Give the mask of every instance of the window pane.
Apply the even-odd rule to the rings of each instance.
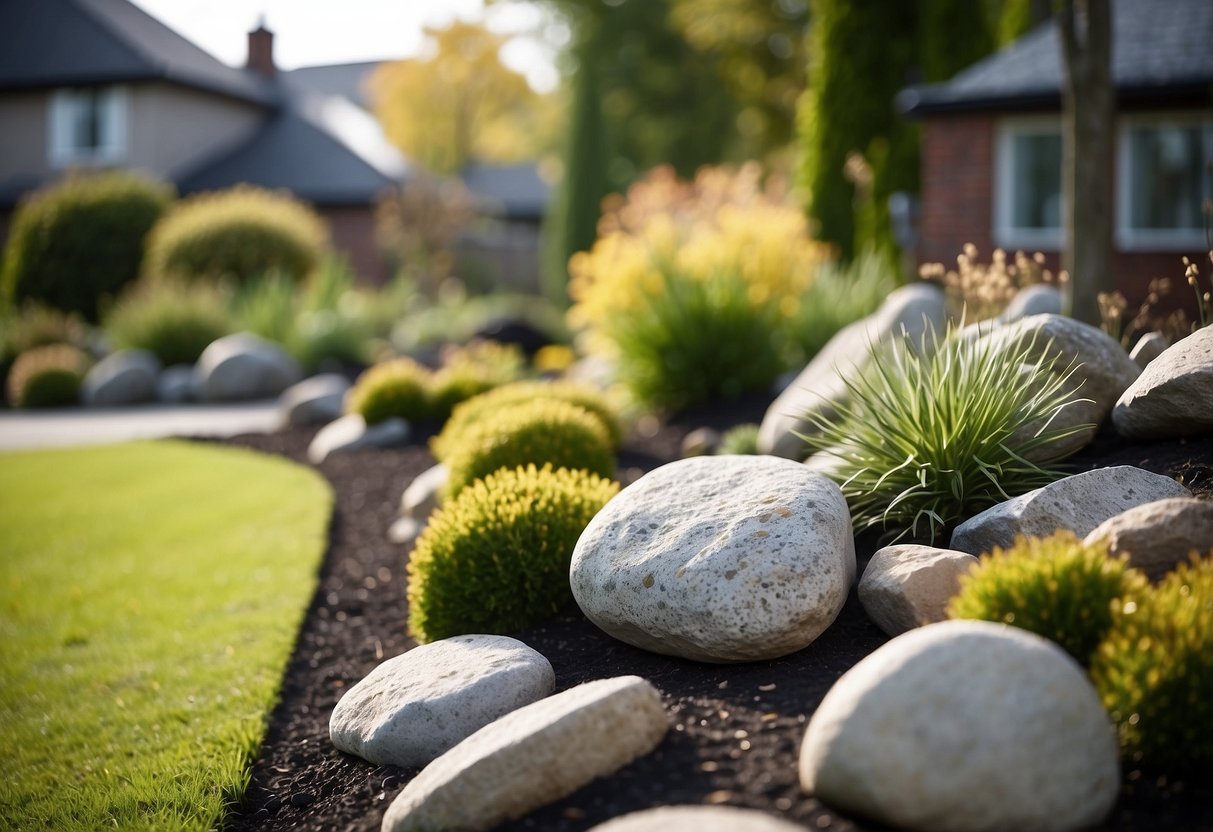
[[[1198,124],[1188,127],[1139,127],[1129,131],[1130,175],[1130,225],[1137,229],[1200,229],[1204,226],[1201,214],[1202,173],[1202,129]]]
[[[1012,227],[1026,229],[1056,229],[1061,227],[1061,138],[1057,133],[1023,134],[1014,136],[1012,150],[1014,175],[1012,213]]]

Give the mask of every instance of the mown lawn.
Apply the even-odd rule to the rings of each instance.
[[[287,462],[236,450],[172,441],[93,448],[0,454],[0,745],[6,765],[0,779],[0,829],[209,829],[220,823],[225,805],[241,793],[299,625],[314,588],[332,503],[328,485],[315,473]]]

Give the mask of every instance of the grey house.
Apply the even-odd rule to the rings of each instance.
[[[176,184],[183,194],[246,183],[289,191],[313,204],[330,223],[333,240],[365,278],[378,281],[387,277],[374,240],[373,200],[385,189],[399,185],[407,176],[407,162],[385,139],[375,118],[347,98],[285,82],[273,63],[273,35],[262,27],[249,34],[248,62],[244,68],[230,68],[125,0],[6,0],[0,3],[0,225],[4,226],[21,196],[73,168],[118,167],[135,169]]]

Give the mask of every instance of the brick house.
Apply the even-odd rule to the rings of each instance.
[[[1052,268],[1057,268],[1062,241],[1061,124],[1062,57],[1057,26],[1050,20],[944,83],[908,88],[897,99],[901,110],[922,123],[918,261],[952,264],[966,242],[974,242],[986,260],[993,248],[1045,252]],[[1170,276],[1175,284],[1182,283],[1184,255],[1205,262],[1207,246],[1201,202],[1213,196],[1213,4],[1208,0],[1113,0],[1112,76],[1116,91],[1114,190],[1114,267],[1117,286],[1134,306],[1144,299],[1150,279]],[[1172,293],[1173,303],[1186,302],[1186,288]]]

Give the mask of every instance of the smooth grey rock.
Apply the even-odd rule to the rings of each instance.
[[[81,386],[81,401],[85,406],[106,407],[130,405],[150,401],[155,397],[157,379],[161,369],[159,360],[150,352],[143,350],[121,350],[111,354],[93,366],[86,375]]]
[[[1136,506],[1166,498],[1191,496],[1189,490],[1171,478],[1131,466],[1118,466],[1098,469],[1070,476],[992,507],[959,525],[952,534],[950,549],[976,554],[991,552],[996,547],[1009,548],[1017,535],[1044,537],[1061,530],[1067,530],[1083,538],[1106,520]]]
[[[161,371],[156,381],[155,397],[160,402],[178,404],[197,401],[200,397],[196,371],[194,365],[173,365]]]
[[[588,618],[611,636],[647,650],[707,662],[742,662],[775,658],[806,647],[835,620],[854,581],[856,571],[853,530],[847,505],[837,485],[797,463],[772,456],[724,456],[690,458],[661,466],[625,488],[598,513],[580,537],[571,560],[570,581],[574,597]]]
[[[382,824],[383,832],[429,829],[474,832],[491,829],[502,821],[520,818],[537,808],[565,796],[598,777],[608,775],[659,745],[668,727],[660,693],[645,680],[632,675],[590,682],[523,707],[477,731],[433,762],[404,787],[388,809]]]
[[[760,453],[800,460],[809,454],[806,445],[794,433],[812,434],[814,430],[811,424],[803,420],[802,414],[812,411],[828,417],[848,395],[845,379],[859,371],[872,361],[873,348],[888,344],[904,330],[915,345],[929,326],[942,333],[947,317],[944,293],[938,287],[921,282],[901,287],[893,291],[875,313],[842,329],[823,348],[768,408],[761,424],[758,445]]]
[[[1148,503],[1134,507],[1105,521],[1087,535],[1084,542],[1108,544],[1111,556],[1128,555],[1130,565],[1143,571],[1153,581],[1157,581],[1181,563],[1186,562],[1192,553],[1203,555],[1213,552],[1213,501],[1184,497],[1177,497]]]
[[[1130,358],[1140,367],[1144,370],[1150,363],[1167,349],[1170,343],[1167,337],[1161,331],[1152,331],[1142,336],[1133,347],[1129,354]]]
[[[449,478],[449,471],[444,464],[438,463],[417,476],[402,493],[400,504],[400,516],[425,521],[438,504],[440,492]]]
[[[293,385],[283,392],[279,398],[279,411],[280,423],[284,426],[299,426],[330,423],[342,416],[344,399],[352,384],[341,374],[329,373],[313,376]]]
[[[508,713],[549,695],[554,688],[554,671],[545,657],[518,640],[498,635],[463,635],[418,646],[377,666],[370,674],[347,690],[332,712],[328,729],[334,747],[376,764],[406,767],[422,767],[481,728]]]
[[[719,432],[711,428],[705,427],[700,427],[689,432],[683,439],[680,450],[680,457],[685,458],[711,454],[719,443],[721,436]]]
[[[1140,370],[1117,341],[1098,329],[1063,315],[1043,314],[1026,317],[1005,326],[1000,326],[981,336],[980,341],[998,350],[1018,350],[1030,348],[1026,356],[1031,362],[1041,358],[1059,374],[1074,366],[1068,385],[1076,398],[1090,400],[1072,404],[1062,409],[1050,425],[1051,429],[1073,427],[1088,424],[1092,426],[1050,445],[1044,446],[1026,455],[1033,462],[1049,462],[1069,456],[1089,443],[1121,394],[1137,378]],[[1034,433],[1039,426],[1032,426],[1025,434]]]
[[[1083,670],[1058,645],[1020,629],[982,621],[949,621],[909,631],[877,649],[841,677],[813,714],[802,745],[799,770],[802,787],[827,804],[895,827],[928,832],[964,832],[1031,829],[1035,832],[1063,832],[1096,826],[1113,808],[1120,786],[1116,734],[1098,695]]]
[[[330,454],[379,447],[388,447],[402,443],[407,440],[411,430],[409,423],[402,418],[393,418],[368,426],[362,416],[355,413],[343,417],[321,428],[308,446],[308,460],[314,464],[322,463]]]
[[[1061,293],[1056,287],[1048,284],[1034,284],[1018,291],[998,318],[1001,323],[1011,323],[1023,318],[1041,314],[1062,314],[1063,300]]]
[[[636,812],[609,820],[592,828],[589,832],[805,832],[805,827],[779,819],[760,811],[726,806],[687,805],[662,807]]]
[[[388,529],[388,539],[393,543],[401,545],[411,545],[425,528],[425,522],[411,517],[398,517]]]
[[[1114,406],[1113,421],[1118,433],[1125,438],[1149,440],[1213,434],[1213,326],[1200,329],[1169,347],[1150,363],[1135,382],[1125,390]]]
[[[960,589],[960,577],[978,563],[978,558],[968,553],[911,544],[884,547],[874,554],[859,582],[858,597],[869,617],[888,635],[895,636],[914,628],[947,620],[947,605]]]
[[[247,332],[243,332],[222,337],[209,345],[198,360],[197,369],[200,394],[204,401],[231,401],[261,399],[275,397],[302,378],[302,371],[297,361],[278,344]]]

